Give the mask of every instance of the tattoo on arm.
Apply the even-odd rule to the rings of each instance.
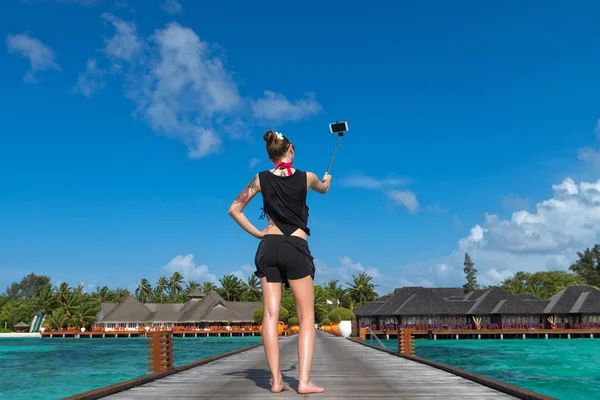
[[[240,203],[244,203],[248,200],[250,193],[251,188],[257,192],[260,192],[257,181],[257,177],[256,176],[252,178],[248,184],[235,200],[235,203],[242,204]]]

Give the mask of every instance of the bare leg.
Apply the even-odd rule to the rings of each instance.
[[[292,292],[295,298],[300,327],[298,338],[299,378],[298,393],[304,394],[324,392],[324,389],[313,384],[310,380],[310,375],[315,343],[314,301],[314,289],[312,277],[308,276],[304,278],[289,281]]]
[[[279,357],[279,339],[277,331],[280,311],[281,295],[281,283],[270,283],[263,277],[261,281],[264,303],[264,310],[262,336],[262,340],[271,374],[271,392],[280,392],[289,388],[283,382],[280,370]]]

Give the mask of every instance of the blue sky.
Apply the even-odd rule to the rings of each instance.
[[[493,284],[519,270],[565,269],[581,249],[596,242],[600,228],[600,105],[597,95],[600,91],[597,23],[600,7],[593,2],[546,2],[543,7],[511,1],[492,6],[473,1],[417,3],[371,1],[368,8],[339,1],[319,2],[226,2],[102,0],[21,0],[0,5],[0,62],[3,78],[0,100],[0,289],[30,272],[50,275],[55,283],[132,287],[142,276],[155,283],[159,276],[178,271],[197,281],[217,279],[227,272],[249,277],[258,241],[241,230],[227,214],[228,206],[256,171],[270,167],[261,137],[265,129],[277,129],[293,140],[297,150],[296,167],[323,175],[337,138],[327,134],[330,121],[347,120],[352,130],[345,136],[332,169],[333,189],[325,196],[310,194],[310,244],[317,263],[317,282],[338,278],[343,284],[359,271],[372,273],[381,293],[403,285],[461,286],[464,251],[471,252],[482,283]],[[247,208],[250,219],[258,224],[261,200],[260,196]]]

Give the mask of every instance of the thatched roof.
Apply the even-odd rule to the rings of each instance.
[[[534,296],[526,294],[513,295],[500,288],[494,287],[486,291],[476,290],[465,295],[460,288],[436,288],[408,287],[395,289],[394,293],[377,301],[369,302],[353,310],[358,317],[389,317],[431,315],[448,315],[452,316],[465,315],[483,315],[514,314],[518,315],[567,314],[600,314],[600,291],[588,285],[574,285],[566,288],[548,300],[538,300]]]
[[[205,295],[201,290],[196,288],[190,292],[191,299],[186,303],[167,304],[141,303],[135,296],[129,296],[122,302],[118,304],[102,303],[100,311],[97,316],[97,323],[104,323],[133,322],[142,323],[149,321],[157,322],[186,323],[215,322],[253,322],[253,310],[263,303],[259,302],[227,302],[214,290]]]

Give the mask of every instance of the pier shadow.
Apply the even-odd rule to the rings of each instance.
[[[253,382],[257,387],[270,392],[271,388],[270,380],[271,374],[268,369],[260,369],[255,368],[251,369],[245,369],[224,374],[228,376],[233,376],[246,379]],[[284,383],[290,387],[290,390],[297,390],[299,383],[298,379],[285,373],[296,370],[296,363],[289,368],[281,371]]]

